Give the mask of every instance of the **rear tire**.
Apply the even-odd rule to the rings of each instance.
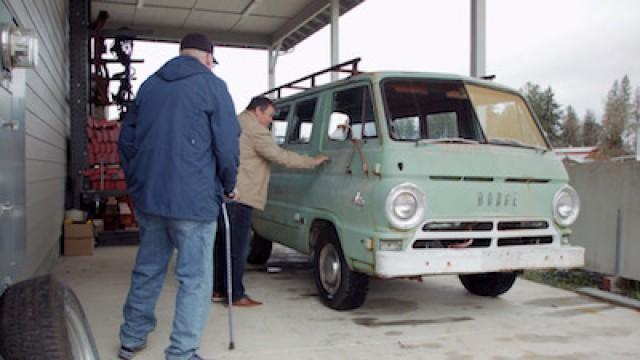
[[[460,280],[465,288],[471,293],[478,296],[495,297],[502,295],[512,287],[518,275],[516,272],[496,272],[494,273],[487,273],[463,275],[459,275]]]
[[[272,241],[266,239],[257,234],[255,231],[252,231],[253,235],[250,243],[250,247],[249,254],[247,258],[247,263],[254,265],[262,265],[266,264],[271,254],[273,245]]]
[[[99,359],[94,340],[82,307],[73,291],[51,276],[47,275],[18,283],[8,288],[0,300],[0,353],[4,359],[10,360],[35,359],[68,360],[90,360]]]
[[[331,226],[323,226],[315,230],[316,244],[313,255],[314,278],[321,299],[326,306],[336,310],[350,310],[360,307],[366,299],[369,279],[367,275],[352,271],[345,260],[336,232]]]

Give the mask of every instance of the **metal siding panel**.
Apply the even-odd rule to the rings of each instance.
[[[579,217],[572,227],[573,233],[571,237],[571,243],[585,247],[585,266],[587,270],[599,272],[606,274],[616,274],[616,244],[617,210],[623,202],[623,195],[620,190],[623,186],[623,174],[618,164],[607,162],[595,162],[586,164],[568,164],[567,169],[570,179],[570,183],[577,191],[581,200],[581,208]]]
[[[51,30],[47,31],[45,29],[54,29],[53,24],[45,24],[40,17],[36,6],[32,5],[31,2],[20,2],[20,6],[15,7],[17,11],[23,11],[22,17],[18,17],[19,23],[26,28],[34,30],[39,38],[39,60],[36,68],[36,72],[40,73],[55,93],[56,92],[63,93],[64,89],[62,75],[63,62],[61,60],[63,48],[63,42],[57,43],[49,37]]]
[[[20,264],[20,274],[22,278],[32,276],[42,264],[48,263],[47,258],[52,248],[56,246],[61,232],[60,228],[64,210],[64,189],[66,166],[66,152],[65,136],[68,132],[69,106],[65,100],[68,96],[69,84],[69,76],[66,37],[66,9],[65,0],[41,2],[32,0],[26,1],[12,0],[8,2],[19,25],[35,30],[39,40],[39,64],[34,70],[27,70],[25,96],[25,154],[26,158],[25,167],[26,206],[26,239],[23,248],[25,255]]]
[[[65,159],[65,150],[42,141],[31,136],[26,136],[25,142],[26,144],[26,159],[48,160],[54,162],[58,162],[64,165]]]
[[[640,281],[640,261],[638,261],[640,254],[640,219],[640,187],[640,162],[625,162],[623,175],[625,182],[623,190],[625,203],[622,208],[622,230],[621,234],[622,242],[622,258],[621,275],[622,277]]]
[[[50,161],[30,160],[26,160],[26,183],[28,184],[38,182],[49,181],[53,179],[65,179],[65,164],[63,163]]]
[[[46,86],[41,77],[31,71],[27,78],[27,86],[28,96],[25,101],[26,102],[25,106],[32,111],[38,111],[39,116],[43,118],[43,113],[57,120],[60,124],[64,124],[64,120],[68,115],[68,107],[60,105],[55,96]],[[65,127],[65,133],[68,131]]]
[[[62,133],[57,129],[53,127],[46,121],[35,114],[27,110],[25,117],[25,133],[38,139],[45,140],[51,144],[65,150],[65,138],[64,133]]]
[[[27,184],[26,205],[27,209],[33,206],[42,206],[47,205],[47,201],[52,195],[52,193],[56,193],[64,190],[65,180],[64,176],[48,180],[33,182]],[[49,207],[51,207],[49,203]]]
[[[54,193],[51,197],[41,203],[37,203],[27,208],[27,212],[29,215],[27,222],[27,239],[32,240],[27,242],[26,252],[28,253],[26,261],[29,268],[34,272],[38,269],[39,265],[44,262],[52,247],[59,246],[59,241],[62,231],[62,223],[64,215],[63,205],[64,201],[63,196],[58,193]],[[51,204],[61,204],[58,206],[51,206]],[[40,241],[32,241],[37,239]]]

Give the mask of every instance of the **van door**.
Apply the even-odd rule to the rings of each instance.
[[[312,169],[281,169],[282,182],[286,183],[287,202],[289,206],[285,211],[286,223],[290,232],[281,241],[286,245],[302,252],[308,252],[308,236],[309,219],[307,215],[310,209],[315,208],[318,199],[323,196],[323,189],[318,186],[323,170],[323,166]],[[319,96],[298,100],[294,106],[289,123],[289,128],[284,146],[288,150],[301,154],[311,156],[317,156],[320,124],[317,120],[320,107],[321,109]]]
[[[286,225],[287,216],[284,210],[288,207],[287,200],[287,179],[286,174],[283,174],[284,168],[276,163],[271,163],[271,177],[269,181],[268,200],[264,211],[254,211],[253,222],[254,228],[261,236],[270,240],[281,241],[282,227]],[[285,141],[288,125],[289,116],[292,106],[291,104],[278,104],[276,108],[271,126],[271,133],[276,143],[281,147]]]
[[[381,149],[373,107],[370,84],[366,83],[357,83],[343,88],[335,89],[330,96],[325,122],[329,123],[319,151],[330,156],[331,161],[325,168],[326,188],[331,189],[331,193],[326,198],[327,203],[320,205],[332,210],[341,222],[339,232],[344,252],[346,257],[354,258],[372,264],[371,252],[365,252],[361,242],[365,233],[374,227],[373,212],[367,208],[372,205],[374,185],[380,180],[374,173],[376,163],[380,163]]]

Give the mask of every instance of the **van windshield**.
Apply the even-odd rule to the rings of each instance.
[[[547,148],[543,138],[521,97],[507,92],[466,84],[461,81],[441,81],[426,79],[390,79],[382,83],[390,135],[393,139],[403,141],[416,141],[423,143],[491,143],[499,145]]]

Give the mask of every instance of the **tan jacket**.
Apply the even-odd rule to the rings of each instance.
[[[257,209],[263,210],[267,199],[268,187],[271,171],[269,163],[273,162],[289,168],[314,168],[314,158],[283,149],[275,143],[270,131],[259,123],[252,113],[246,110],[237,116],[242,132],[240,139],[240,163],[238,171],[237,184],[238,196],[237,201]]]

